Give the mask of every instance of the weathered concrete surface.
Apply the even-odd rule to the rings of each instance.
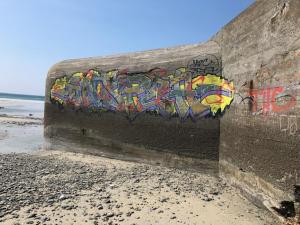
[[[300,166],[300,55],[300,0],[285,1],[269,0],[261,0],[256,2],[222,29],[213,39],[220,44],[221,48],[223,67],[223,76],[234,80],[236,91],[235,99],[231,108],[221,120],[220,137],[220,172],[243,189],[255,190],[257,199],[263,200],[265,194],[279,201],[285,199],[293,200],[293,185],[299,184]]]
[[[63,61],[57,64],[49,71],[46,90],[45,119],[45,134],[50,148],[63,144],[66,149],[108,156],[173,166],[217,170],[218,161],[221,175],[229,180],[251,198],[261,204],[266,200],[273,200],[277,202],[284,200],[293,200],[293,185],[299,184],[300,164],[300,106],[299,102],[300,78],[300,0],[261,0],[256,2],[227,25],[207,43],[106,57]],[[203,54],[216,55],[222,59],[222,76],[234,82],[236,92],[234,101],[222,119],[202,119],[194,123],[189,120],[184,123],[175,118],[169,121],[164,120],[160,117],[146,114],[131,123],[120,114],[104,113],[100,115],[66,109],[61,110],[50,103],[49,91],[56,78],[70,75],[79,71],[83,72],[94,68],[105,71],[113,69],[127,70],[132,73],[145,72],[157,67],[173,70],[186,65],[194,58]]]
[[[219,119],[202,119],[195,123],[190,120],[182,122],[177,118],[166,120],[159,116],[145,114],[138,117],[135,121],[131,122],[126,119],[123,114],[107,112],[105,113],[94,113],[79,111],[74,112],[74,110],[66,108],[63,111],[50,102],[50,90],[56,78],[64,76],[70,76],[74,73],[79,71],[84,72],[94,68],[98,70],[107,71],[117,68],[119,70],[125,70],[131,73],[139,73],[148,71],[154,68],[163,68],[168,71],[172,71],[178,68],[187,66],[197,56],[207,54],[219,57],[219,46],[213,41],[202,44],[184,46],[113,56],[64,61],[59,63],[52,67],[48,74],[46,90],[45,117],[45,137],[49,140],[47,148],[53,148],[55,144],[65,144],[66,149],[76,150],[74,146],[70,147],[71,143],[80,144],[80,151],[132,160],[147,161],[150,163],[157,163],[170,166],[200,168],[210,170],[216,172],[218,168],[219,124]]]

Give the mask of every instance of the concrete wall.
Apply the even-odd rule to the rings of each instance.
[[[220,151],[220,167],[221,173],[244,190],[254,190],[258,199],[262,200],[266,194],[276,200],[293,199],[293,186],[300,183],[300,42],[300,0],[285,1],[271,0],[261,0],[256,2],[222,29],[212,39],[220,44],[223,63],[223,75],[234,81],[236,90],[235,99],[231,108],[221,120]]]
[[[45,136],[48,141],[48,148],[53,148],[57,145],[68,150],[86,152],[125,159],[202,170],[217,171],[219,164],[220,174],[242,190],[248,196],[258,203],[268,200],[293,200],[293,186],[299,184],[300,166],[300,106],[299,102],[300,78],[300,0],[259,0],[229,23],[207,43],[148,51],[114,56],[62,61],[49,70],[47,79],[45,113]],[[162,108],[154,109],[143,104],[148,110],[142,113],[137,102],[128,103],[124,100],[125,108],[121,104],[117,107],[103,96],[101,106],[90,106],[88,92],[89,86],[94,78],[94,71],[98,71],[101,76],[105,78],[103,82],[116,81],[116,73],[134,81],[150,77],[152,84],[146,88],[151,93],[155,85],[163,84],[166,76],[172,84],[167,87],[168,93],[176,89],[175,99],[184,111],[170,110],[169,105],[161,101],[166,95],[165,88],[159,91],[161,98],[155,102],[156,106],[164,103]],[[215,91],[219,86],[219,93],[207,102],[198,99],[192,86],[195,73],[202,74]],[[85,81],[80,85],[81,101],[77,98],[72,85],[62,86],[64,82],[70,83],[78,81],[79,77]],[[194,99],[201,102],[189,117],[183,109],[192,108]],[[172,85],[177,81],[190,77],[190,86]],[[234,100],[226,98],[226,90],[233,88],[231,80],[234,84]],[[94,85],[92,93],[101,95],[103,88]],[[195,88],[208,93],[209,88],[202,83]],[[182,101],[181,96],[185,96],[188,107]],[[220,97],[224,103],[215,103]],[[209,113],[204,117],[205,109]],[[132,104],[136,107],[130,108]]]
[[[125,159],[143,161],[171,166],[217,171],[219,154],[219,122],[218,115],[223,113],[232,100],[229,96],[233,87],[231,83],[221,77],[222,67],[218,44],[212,41],[202,44],[176,47],[115,56],[63,61],[54,66],[49,72],[47,79],[45,111],[45,136],[48,141],[48,148],[53,148],[55,144],[63,145],[70,150],[85,151],[96,154]],[[224,99],[224,103],[210,103],[220,96]],[[201,95],[201,99],[196,99]],[[139,84],[139,87],[133,86]]]

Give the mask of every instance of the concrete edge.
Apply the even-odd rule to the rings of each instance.
[[[275,218],[282,222],[286,222],[286,219],[277,213],[273,208],[280,208],[280,202],[284,200],[293,200],[293,196],[291,196],[284,192],[278,189],[268,182],[252,173],[242,171],[237,167],[230,163],[225,160],[219,160],[219,176],[239,191],[239,194],[258,207],[269,211],[273,214]]]

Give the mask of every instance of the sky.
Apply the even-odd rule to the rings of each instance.
[[[39,95],[44,95],[46,76],[49,69],[52,65],[62,60],[67,59],[101,56],[175,46],[185,44],[192,44],[206,41],[242,11],[255,1],[252,0],[131,0],[0,0],[0,92]]]

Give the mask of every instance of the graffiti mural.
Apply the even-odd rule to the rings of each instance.
[[[178,117],[183,121],[190,117],[194,121],[202,117],[221,115],[232,102],[234,95],[234,88],[233,83],[216,74],[221,72],[219,68],[215,69],[214,61],[210,60],[200,60],[195,60],[186,67],[182,67],[170,72],[160,68],[153,69],[147,72],[135,73],[130,73],[127,71],[112,70],[104,72],[91,69],[85,73],[78,72],[69,77],[63,77],[56,79],[51,89],[50,97],[52,102],[63,107],[69,107],[76,109],[87,110],[93,112],[109,111],[120,112],[125,112],[129,120],[133,120],[139,115],[145,113],[152,113],[160,115],[165,118]]]

